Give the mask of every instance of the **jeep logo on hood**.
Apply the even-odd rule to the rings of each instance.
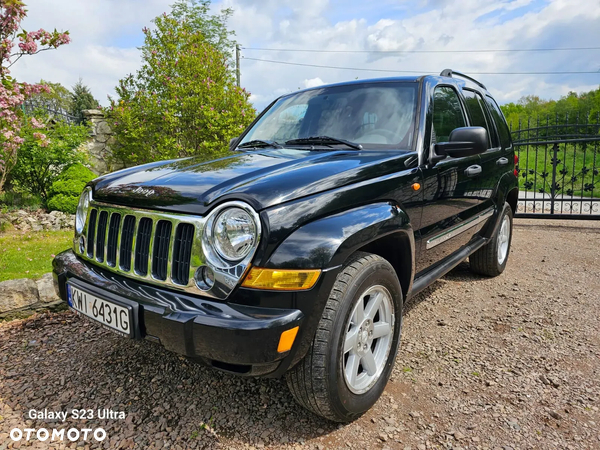
[[[133,195],[134,194],[142,195],[146,197],[149,197],[156,194],[154,189],[150,189],[139,187],[132,191]]]

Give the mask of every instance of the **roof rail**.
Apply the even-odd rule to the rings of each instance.
[[[484,84],[471,77],[459,72],[455,71],[451,69],[444,69],[440,74],[440,76],[451,77],[453,77],[453,75],[457,75],[458,76],[472,81],[484,89],[488,90],[487,89]]]

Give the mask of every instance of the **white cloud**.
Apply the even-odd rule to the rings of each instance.
[[[107,95],[115,95],[114,88],[120,79],[140,66],[140,55],[135,45],[120,45],[128,42],[141,41],[143,26],[149,25],[152,18],[169,9],[170,0],[131,0],[125,1],[113,0],[91,1],[65,0],[25,0],[28,14],[22,24],[25,29],[29,31],[41,28],[48,29],[69,30],[72,42],[68,45],[32,56],[24,57],[10,69],[17,79],[33,83],[43,79],[48,81],[57,82],[69,87],[75,84],[80,76],[90,87],[95,97],[103,104],[107,104]]]
[[[585,47],[600,41],[600,8],[590,8],[589,0],[549,0],[545,3],[528,0],[420,0],[414,1],[380,0],[377,9],[362,1],[294,0],[215,0],[213,10],[231,6],[235,11],[229,25],[237,32],[237,40],[246,47],[373,51],[537,48],[542,47]],[[73,43],[57,50],[22,59],[14,68],[13,74],[24,81],[35,82],[41,78],[71,86],[81,75],[99,100],[106,104],[106,95],[111,94],[119,79],[139,67],[139,53],[132,42],[141,42],[141,30],[152,18],[169,9],[170,0],[99,0],[92,2],[72,0],[28,0],[27,5],[30,13],[23,25],[28,29],[47,28],[70,29]],[[246,59],[254,58],[306,64],[374,69],[441,72],[447,66],[466,73],[599,70],[598,52],[492,53],[407,53],[397,54],[268,52],[242,50],[242,83],[252,94],[251,99],[260,110],[276,96],[320,83],[396,75],[389,73],[283,65]],[[600,75],[473,75],[487,85],[500,103],[517,100],[522,95],[533,94],[545,98],[557,98],[571,90],[582,91],[596,88],[600,81]]]
[[[317,77],[315,78],[309,79],[305,79],[303,82],[304,87],[307,88],[317,87],[325,84],[321,78]]]

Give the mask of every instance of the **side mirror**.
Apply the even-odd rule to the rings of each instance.
[[[233,151],[235,148],[239,139],[239,136],[236,137],[232,138],[231,138],[229,142],[229,147],[230,151]]]
[[[450,134],[448,142],[443,142],[435,144],[435,151],[436,155],[442,156],[446,155],[455,158],[470,156],[485,152],[488,148],[488,134],[486,129],[482,127],[463,127],[454,129]]]

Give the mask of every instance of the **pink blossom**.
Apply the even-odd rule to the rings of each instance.
[[[24,43],[19,43],[18,45],[22,52],[26,53],[31,54],[35,53],[37,50],[37,44],[33,41],[29,41]]]
[[[35,117],[32,117],[31,119],[31,123],[33,127],[38,129],[43,128],[44,128],[45,125],[37,120]]]
[[[28,96],[51,91],[48,86],[19,83],[9,79],[10,75],[10,66],[14,45],[13,40],[16,34],[18,38],[18,47],[17,58],[25,54],[30,55],[44,49],[55,48],[70,43],[71,39],[68,32],[49,32],[42,29],[30,32],[19,32],[21,22],[26,15],[24,4],[20,1],[2,1],[0,8],[0,193],[6,180],[8,173],[16,162],[18,148],[25,140],[20,135],[23,115],[20,106]],[[47,138],[43,133],[35,132],[34,137],[40,140],[40,145],[44,147],[49,145]],[[31,124],[34,128],[39,129],[45,127],[42,123],[31,117]]]

